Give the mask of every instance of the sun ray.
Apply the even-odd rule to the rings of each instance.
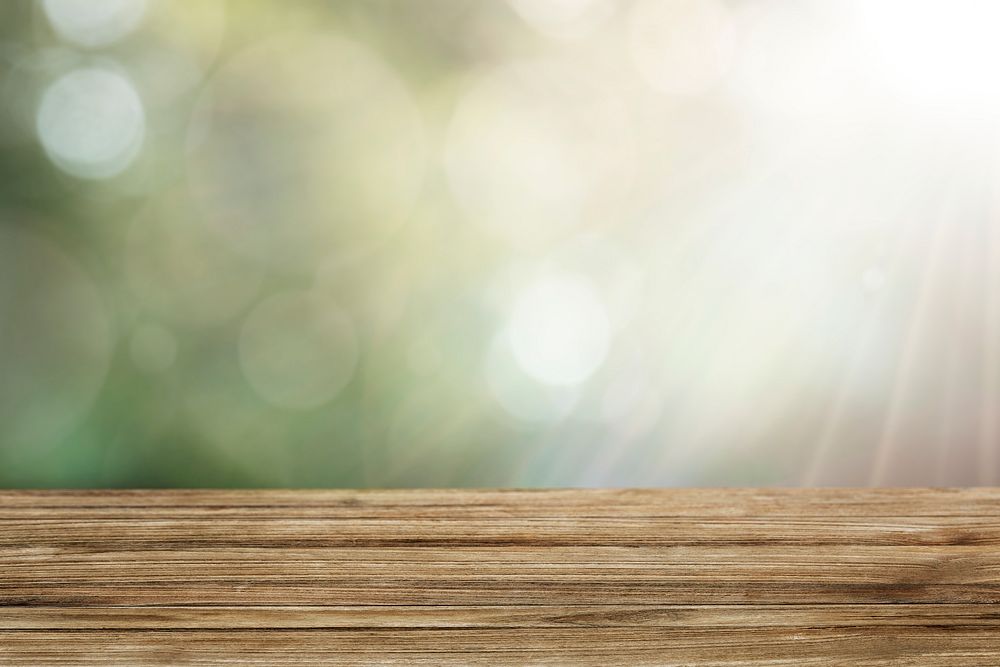
[[[967,383],[969,347],[967,339],[969,329],[972,325],[973,311],[977,306],[975,279],[981,269],[982,257],[976,250],[982,230],[978,224],[958,225],[956,244],[961,246],[955,252],[960,267],[957,286],[952,287],[946,317],[952,324],[946,335],[947,342],[945,375],[942,385],[944,389],[943,404],[943,413],[939,424],[937,449],[933,477],[936,484],[943,485],[954,475],[949,468],[949,457],[962,442],[962,431],[970,406],[962,405],[963,389]]]
[[[920,348],[927,335],[927,329],[932,317],[933,300],[932,296],[945,270],[945,250],[955,234],[953,203],[958,199],[957,189],[962,180],[960,174],[952,173],[928,223],[930,236],[923,259],[911,317],[903,338],[902,347],[894,374],[889,402],[875,450],[869,478],[869,486],[878,486],[889,481],[890,467],[897,452],[901,433],[906,423],[904,415],[913,388],[909,385],[923,359]]]
[[[1000,360],[1000,292],[1000,223],[997,219],[998,188],[996,184],[991,188],[992,200],[987,223],[986,264],[984,295],[985,320],[983,328],[984,359],[982,365],[980,393],[980,409],[978,453],[978,483],[987,485],[996,483],[998,479],[997,466],[997,449],[1000,445]]]

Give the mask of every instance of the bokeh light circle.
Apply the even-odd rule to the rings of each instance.
[[[459,100],[448,129],[445,148],[445,162],[450,189],[470,222],[517,247],[538,247],[569,234],[591,218],[620,208],[633,181],[635,148],[627,113],[613,89],[585,76],[574,63],[549,61],[515,64],[488,71],[474,80]]]
[[[156,324],[146,323],[138,326],[132,333],[130,341],[130,355],[134,364],[142,371],[148,373],[158,373],[168,370],[175,362],[178,350],[178,343],[176,337],[168,330]]]
[[[509,0],[510,5],[519,16],[534,29],[549,37],[559,39],[574,39],[587,36],[612,16],[616,10],[613,0]]]
[[[425,164],[425,142],[421,115],[400,79],[375,53],[360,43],[330,35],[293,33],[262,42],[240,53],[223,65],[208,87],[192,131],[188,175],[191,188],[214,229],[234,250],[265,260],[290,272],[312,272],[321,258],[378,246],[409,218],[422,184]]]
[[[167,192],[162,195],[137,216],[129,229],[125,249],[125,275],[129,286],[145,308],[166,320],[190,326],[206,326],[219,324],[232,318],[256,296],[263,278],[262,268],[255,262],[233,251],[208,229],[208,224],[189,203],[183,194]]]
[[[135,29],[142,20],[147,8],[147,0],[42,0],[42,6],[52,26],[62,38],[82,46],[93,47],[106,45],[118,40]]]
[[[348,314],[324,297],[308,292],[287,292],[266,299],[253,310],[244,323],[239,340],[239,357],[244,376],[258,394],[277,406],[294,409],[308,409],[330,402],[351,380],[358,362],[359,344],[353,321]]]
[[[612,329],[618,331],[626,327],[641,309],[644,287],[644,266],[621,244],[608,235],[582,234],[576,236],[550,253],[543,265],[550,273],[565,273],[586,276],[587,281],[606,310]]]
[[[495,337],[487,353],[484,370],[486,382],[492,396],[508,415],[518,421],[530,424],[554,423],[564,419],[571,413],[579,398],[579,392],[576,386],[543,384],[523,370],[515,359],[508,336],[501,334]]]
[[[661,0],[640,0],[633,7],[629,16],[629,46],[634,63],[642,76],[654,88],[667,94],[692,95],[704,93],[720,80],[729,67],[734,48],[734,33],[731,19],[725,6],[715,0],[685,0],[665,2]]]
[[[602,364],[609,348],[611,328],[606,309],[591,286],[582,278],[570,275],[559,275],[543,278],[523,291],[516,300],[507,330],[514,358],[525,372],[540,382],[555,385],[572,385],[583,382]]]
[[[101,388],[108,369],[112,347],[112,326],[108,310],[97,285],[77,262],[50,242],[37,235],[9,226],[0,226],[0,349],[0,458],[5,447],[42,447],[56,442],[78,423],[87,412]]]
[[[124,170],[138,154],[145,136],[145,117],[142,103],[132,84],[118,72],[106,68],[88,67],[72,70],[52,83],[44,93],[37,113],[36,124],[38,136],[47,154],[61,170],[78,177],[92,179],[109,178]]]
[[[195,2],[159,1],[150,6],[144,22],[144,38],[129,55],[129,65],[148,109],[172,108],[202,81],[219,55],[227,28],[227,14],[225,0],[199,0]]]

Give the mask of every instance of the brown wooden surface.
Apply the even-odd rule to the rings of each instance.
[[[1000,490],[824,490],[377,491],[190,491],[0,492],[0,664],[89,665],[191,664],[668,665],[1000,665]]]

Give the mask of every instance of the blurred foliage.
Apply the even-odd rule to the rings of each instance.
[[[1000,397],[995,296],[1000,280],[992,191],[996,111],[979,78],[994,46],[971,7],[919,1],[918,22],[887,32],[910,3],[610,0],[337,0],[9,0],[0,4],[0,485],[17,487],[404,486],[961,483],[996,480]],[[926,34],[942,31],[962,48],[932,51],[966,59],[949,68],[921,56]]]
[[[316,235],[377,225],[381,211],[339,211],[326,187],[355,174],[337,198],[352,197],[379,175],[364,173],[366,145],[339,136],[350,155],[318,155],[309,142],[344,125],[364,133],[373,113],[400,114],[377,104],[412,104],[401,121],[424,131],[409,90],[434,90],[473,55],[461,36],[471,8],[464,3],[338,2],[147,3],[138,27],[107,44],[84,46],[54,32],[42,4],[17,0],[0,5],[3,99],[0,160],[2,310],[0,484],[15,486],[317,486],[504,484],[516,472],[510,435],[464,387],[478,384],[478,333],[490,324],[471,290],[489,265],[463,251],[471,242],[434,199],[413,212],[417,190],[441,188],[427,177],[421,155],[392,228],[339,255],[337,238]],[[142,150],[126,168],[108,178],[82,178],[61,172],[38,143],[34,116],[47,85],[81,66],[123,71],[144,100],[145,134]],[[305,410],[274,405],[248,385],[241,371],[238,343],[244,321],[255,303],[316,288],[356,327],[357,358],[343,362],[335,340],[314,340],[294,375],[260,382],[292,383],[312,365],[348,364],[351,377]],[[286,236],[265,234],[247,256],[212,235],[190,182],[199,169],[239,169],[242,163],[272,188],[262,193],[257,182],[226,193],[247,199],[211,203],[243,215],[281,215]],[[215,136],[236,127],[252,102],[267,108],[248,123],[249,140],[236,136],[199,164],[190,147],[198,115],[223,115],[215,88],[232,81],[233,108]],[[278,60],[265,80],[241,80],[255,71],[226,76],[226,62],[252,46],[278,39]],[[390,97],[364,109],[342,109],[335,91],[353,72],[322,68],[368,66],[357,86],[388,86]],[[298,40],[330,38],[359,54],[333,53],[313,69],[306,52],[281,53]],[[294,348],[309,331],[293,321],[264,345]],[[282,169],[298,170],[297,179],[321,169],[312,202],[300,199],[308,187],[283,181]],[[396,204],[392,190],[354,198],[354,207]],[[419,347],[432,357],[421,375],[407,361]],[[226,173],[211,172],[209,187],[225,187]],[[87,13],[86,7],[54,4],[56,11]],[[78,135],[94,131],[84,113]],[[50,326],[61,327],[65,336],[46,336]],[[49,421],[52,428],[34,428],[36,420]],[[374,146],[375,157],[396,158]],[[273,241],[289,254],[271,253]],[[244,155],[253,148],[276,154]]]

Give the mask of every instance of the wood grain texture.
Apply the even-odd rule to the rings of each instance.
[[[1000,665],[1000,489],[770,490],[699,490],[407,491],[0,491],[0,665],[195,664],[642,665]]]

